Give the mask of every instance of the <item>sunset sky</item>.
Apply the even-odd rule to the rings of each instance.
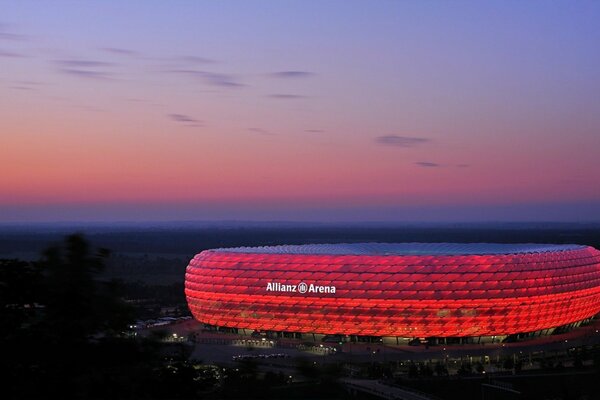
[[[284,220],[322,221],[600,221],[600,2],[528,2],[210,1],[147,1],[47,2],[0,1],[0,222],[34,221]]]

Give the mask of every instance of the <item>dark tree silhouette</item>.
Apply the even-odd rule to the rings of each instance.
[[[48,339],[56,344],[67,343],[71,345],[102,337],[113,337],[123,332],[133,317],[130,309],[119,297],[118,288],[115,282],[98,281],[98,274],[103,270],[105,261],[109,254],[108,250],[101,249],[93,253],[83,236],[76,234],[66,237],[64,246],[55,246],[46,250],[40,264],[46,287],[44,302],[46,307],[44,319],[42,320],[43,328],[49,335]]]
[[[3,398],[51,397],[101,397],[127,393],[133,389],[137,395],[149,396],[142,390],[152,385],[135,384],[135,381],[151,380],[151,369],[160,359],[155,345],[129,340],[121,335],[133,315],[129,307],[120,299],[116,283],[98,279],[108,253],[105,249],[93,253],[82,235],[71,235],[65,239],[64,244],[50,247],[38,262],[26,262],[15,260],[0,260],[0,340],[4,350],[0,362],[0,373],[7,383],[3,388]]]
[[[133,318],[132,309],[121,299],[120,284],[102,278],[102,271],[108,255],[108,250],[94,250],[81,234],[66,236],[63,243],[48,248],[37,263],[14,260],[0,260],[0,375],[3,380],[2,399],[41,398],[197,398],[199,390],[206,390],[217,381],[212,370],[198,370],[188,360],[190,350],[184,343],[166,344],[155,338],[135,338],[124,331]]]

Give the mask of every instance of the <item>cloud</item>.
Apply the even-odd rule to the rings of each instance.
[[[283,94],[279,93],[277,94],[269,94],[267,97],[279,99],[299,99],[306,98],[306,96],[293,94]]]
[[[204,71],[181,69],[176,70],[171,70],[167,72],[191,76],[201,79],[207,84],[214,86],[228,87],[232,88],[237,87],[243,87],[247,85],[238,82],[237,78],[232,75],[227,74]]]
[[[55,61],[60,65],[64,67],[73,68],[89,68],[106,67],[110,67],[116,64],[108,62],[93,60],[69,59],[71,60],[61,60]]]
[[[410,137],[394,135],[387,135],[383,136],[375,137],[375,141],[380,144],[389,146],[406,147],[412,147],[429,142],[430,140],[426,138]]]
[[[167,115],[171,120],[185,124],[186,126],[193,127],[199,127],[203,125],[203,121],[198,120],[184,114],[180,114],[172,113],[174,114],[169,114]]]
[[[188,116],[181,114],[169,114],[169,117],[174,120],[180,122],[196,122],[198,121]]]
[[[177,60],[193,64],[209,64],[217,62],[215,60],[203,57],[195,56],[191,56],[187,55],[189,56],[182,56],[177,58]]]
[[[461,168],[466,168],[471,166],[468,164],[457,164],[456,167]]]
[[[9,51],[0,50],[0,57],[13,58],[26,58],[27,56],[23,54]]]
[[[315,75],[314,73],[306,71],[290,70],[288,71],[280,71],[272,73],[268,75],[275,78],[305,78],[310,77]]]
[[[422,167],[430,168],[435,167],[440,167],[441,165],[437,163],[424,161],[418,161],[420,162],[415,162],[415,165]]]
[[[60,67],[60,72],[70,75],[85,78],[99,80],[104,80],[111,79],[111,73],[109,72],[97,70],[99,68],[111,67],[117,64],[95,60],[73,59],[64,59],[55,61]],[[89,68],[95,68],[93,69],[87,69]]]
[[[247,130],[253,132],[263,135],[274,135],[274,133],[268,131],[261,128],[251,127],[252,128],[247,128]]]
[[[74,69],[68,68],[59,69],[62,73],[78,77],[99,80],[107,80],[112,79],[109,73],[97,71],[90,70]]]
[[[240,83],[236,81],[234,77],[230,75],[218,73],[209,73],[207,72],[203,75],[209,84],[217,86],[234,87],[242,87],[246,85]]]
[[[0,23],[0,40],[18,41],[22,41],[29,40],[29,36],[20,34],[10,32],[6,30],[7,24]]]
[[[127,49],[110,47],[103,47],[98,50],[100,50],[104,52],[117,55],[124,56],[136,57],[140,55],[141,54],[136,51],[131,50]]]
[[[9,86],[10,89],[17,90],[21,90],[25,91],[36,90],[36,88],[25,86],[21,86],[16,85],[12,86]]]
[[[324,130],[316,129],[306,129],[305,132],[314,133],[320,133],[324,132]]]
[[[15,90],[22,90],[26,91],[31,90],[38,90],[39,86],[43,84],[42,83],[37,81],[30,81],[24,80],[26,81],[14,81],[14,85],[8,87]]]
[[[16,41],[25,40],[27,39],[27,37],[23,35],[6,32],[0,32],[0,39],[8,40],[12,40]]]

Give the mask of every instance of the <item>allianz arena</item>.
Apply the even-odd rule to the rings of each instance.
[[[381,337],[401,343],[412,338],[478,338],[482,340],[518,335],[533,336],[552,333],[556,329],[567,329],[588,321],[600,312],[600,251],[584,245],[511,244],[474,243],[470,244],[437,243],[354,243],[225,248],[203,251],[191,260],[186,273],[185,292],[190,310],[198,321],[212,326],[233,328],[239,332],[268,331],[293,333],[298,337],[308,334]]]

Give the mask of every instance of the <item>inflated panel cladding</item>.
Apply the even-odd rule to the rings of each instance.
[[[202,322],[220,326],[266,330],[384,336],[435,336],[446,337],[513,334],[554,327],[585,319],[600,312],[600,251],[582,246],[576,249],[536,253],[477,255],[332,255],[252,253],[205,250],[193,258],[187,268],[185,290],[189,306],[195,318]],[[302,283],[335,288],[335,293],[287,291],[267,291],[267,284],[298,285]]]

